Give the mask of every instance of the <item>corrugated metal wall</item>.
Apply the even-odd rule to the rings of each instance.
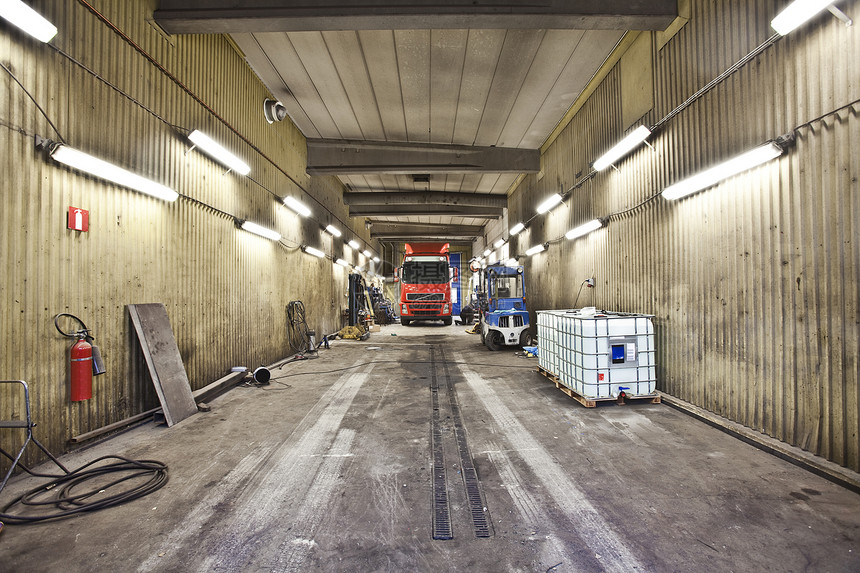
[[[530,245],[551,241],[548,251],[527,260],[532,309],[595,305],[606,309],[655,314],[659,339],[659,389],[855,470],[860,470],[860,411],[858,350],[860,346],[860,235],[858,185],[860,169],[860,104],[797,129],[797,143],[782,158],[686,199],[671,202],[659,197],[634,210],[618,215],[687,175],[751,148],[860,98],[857,69],[860,51],[857,26],[847,27],[826,13],[775,44],[670,121],[640,149],[575,190],[566,205],[532,221],[529,229],[513,239],[510,252],[523,253]],[[652,47],[656,107],[639,122],[652,126],[692,94],[773,34],[768,23],[786,2],[760,1],[748,2],[692,2],[691,20],[664,47]],[[530,218],[538,201],[577,182],[577,173],[589,174],[591,162],[620,139],[631,126],[621,125],[624,85],[617,65],[543,156],[543,177],[528,176],[510,198],[510,221]],[[615,213],[608,226],[576,241],[554,241],[581,222]],[[581,281],[594,275],[598,288],[579,293]],[[856,18],[857,2],[842,7]]]
[[[24,379],[30,383],[38,438],[56,453],[68,448],[68,439],[158,405],[125,305],[133,303],[164,302],[193,389],[199,388],[224,375],[234,365],[265,365],[290,354],[285,307],[290,300],[303,300],[310,327],[326,333],[339,329],[347,274],[343,268],[300,252],[298,244],[309,244],[332,254],[364,261],[320,230],[326,222],[349,221],[336,178],[306,178],[304,138],[288,120],[269,126],[261,115],[266,90],[225,36],[167,37],[149,23],[156,1],[89,2],[225,121],[219,120],[78,1],[58,0],[30,3],[61,30],[52,43],[66,56],[4,24],[0,31],[0,58],[44,110],[70,145],[170,186],[188,198],[170,204],[66,169],[35,148],[33,134],[59,139],[30,99],[5,71],[0,79],[0,160],[4,201],[0,219],[0,310],[4,333],[0,347],[0,379]],[[65,357],[71,342],[57,334],[51,318],[60,311],[76,314],[91,328],[107,364],[107,374],[95,379],[93,400],[70,404]],[[190,147],[184,134],[198,127],[251,164],[251,178],[239,177]],[[282,245],[237,229],[233,216],[277,229],[284,237]],[[23,403],[7,387],[0,387],[0,419],[23,416]],[[65,229],[69,205],[90,210],[90,230],[86,234]],[[311,206],[316,220],[298,218],[276,200],[290,192]],[[12,451],[21,441],[20,431],[0,430],[1,447]],[[277,168],[225,125],[226,121],[276,163]],[[353,233],[370,242],[362,220],[351,221]],[[71,61],[71,57],[99,75],[104,82]]]

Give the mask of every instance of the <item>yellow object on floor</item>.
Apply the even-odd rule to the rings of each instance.
[[[339,331],[338,336],[342,339],[347,339],[360,340],[365,334],[365,329],[361,327],[355,326],[347,326]]]

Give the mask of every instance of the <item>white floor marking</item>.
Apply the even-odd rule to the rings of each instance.
[[[527,464],[571,522],[582,541],[588,545],[606,571],[625,573],[634,570],[644,570],[639,562],[584,494],[564,472],[552,457],[530,433],[497,395],[492,385],[464,365],[458,364],[459,368],[473,392],[493,418],[512,448],[518,451],[533,450],[521,457]],[[458,357],[458,362],[464,362]]]

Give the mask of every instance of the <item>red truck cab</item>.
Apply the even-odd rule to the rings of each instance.
[[[403,262],[399,270],[400,290],[400,301],[399,305],[401,324],[408,325],[414,321],[440,320],[446,325],[452,325],[451,279],[453,278],[448,256],[449,250],[449,243],[406,243]]]

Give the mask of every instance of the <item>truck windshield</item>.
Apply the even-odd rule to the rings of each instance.
[[[440,284],[449,282],[449,266],[447,262],[439,261],[413,261],[409,262],[405,262],[402,269],[402,282],[406,284]]]
[[[515,276],[500,276],[492,279],[492,285],[491,298],[523,298],[522,274]]]

